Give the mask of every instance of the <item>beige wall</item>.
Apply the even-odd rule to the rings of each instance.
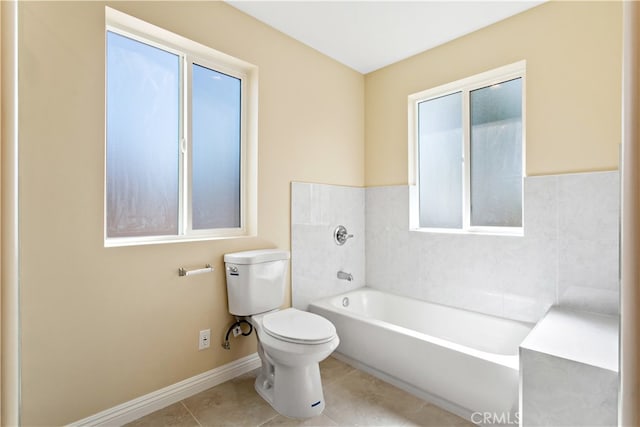
[[[1,57],[2,74],[1,78],[2,94],[2,133],[2,198],[2,257],[1,261],[2,299],[2,335],[1,370],[2,374],[1,425],[17,425],[19,417],[19,344],[20,340],[18,318],[18,285],[17,222],[16,207],[17,193],[17,183],[15,163],[16,154],[15,141],[16,126],[14,124],[16,113],[12,107],[16,92],[13,83],[15,77],[14,66],[14,18],[15,4],[11,2],[0,2],[2,39]]]
[[[524,59],[527,63],[526,98],[526,174],[533,175],[616,169],[618,165],[618,147],[620,142],[622,6],[620,2],[551,2],[436,48],[366,75],[366,186],[404,184],[408,183],[407,154],[407,95]]]
[[[114,2],[110,6],[259,66],[259,234],[257,238],[116,248],[103,248],[104,80],[104,2],[21,2],[19,6],[20,126],[20,268],[22,343],[22,421],[24,425],[59,425],[71,422],[221,365],[255,351],[255,339],[234,339],[231,352],[221,349],[222,336],[232,319],[228,314],[222,257],[225,252],[266,247],[290,248],[290,183],[293,179],[360,186],[364,184],[364,77],[220,2]],[[196,266],[211,262],[216,273],[180,279],[176,270],[181,266]],[[197,352],[198,330],[212,329],[212,348]],[[334,167],[336,158],[349,167]]]

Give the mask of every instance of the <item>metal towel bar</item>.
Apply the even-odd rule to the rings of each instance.
[[[182,267],[178,269],[178,273],[180,277],[207,273],[212,272],[215,270],[214,269],[210,264],[206,264],[204,268],[189,270],[186,269]]]

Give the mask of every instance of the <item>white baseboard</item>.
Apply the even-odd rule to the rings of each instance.
[[[212,387],[234,378],[259,367],[261,363],[257,353],[245,357],[156,391],[132,400],[70,424],[71,427],[90,426],[120,426],[163,408]]]

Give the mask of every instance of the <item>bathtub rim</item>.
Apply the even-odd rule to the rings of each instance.
[[[369,287],[365,286],[344,293],[320,299],[310,303],[308,309],[310,312],[312,306],[321,309],[333,312],[346,317],[362,322],[366,322],[390,331],[407,335],[413,338],[426,341],[438,346],[442,347],[509,368],[519,372],[519,345],[515,350],[515,354],[509,355],[488,352],[424,333],[398,325],[371,317],[364,316],[343,308],[333,302],[353,294],[361,292],[370,292],[387,295],[403,299],[414,300],[414,299]],[[420,300],[415,300],[422,303],[435,305],[445,307],[449,309],[466,311],[483,316],[494,318],[510,323],[514,323],[529,327],[529,334],[536,324],[504,318],[487,314],[459,308],[433,302]]]

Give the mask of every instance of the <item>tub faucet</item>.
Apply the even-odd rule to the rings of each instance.
[[[346,280],[350,282],[353,281],[353,278],[352,274],[344,272],[345,271],[338,271],[337,274],[337,278],[342,280]]]

